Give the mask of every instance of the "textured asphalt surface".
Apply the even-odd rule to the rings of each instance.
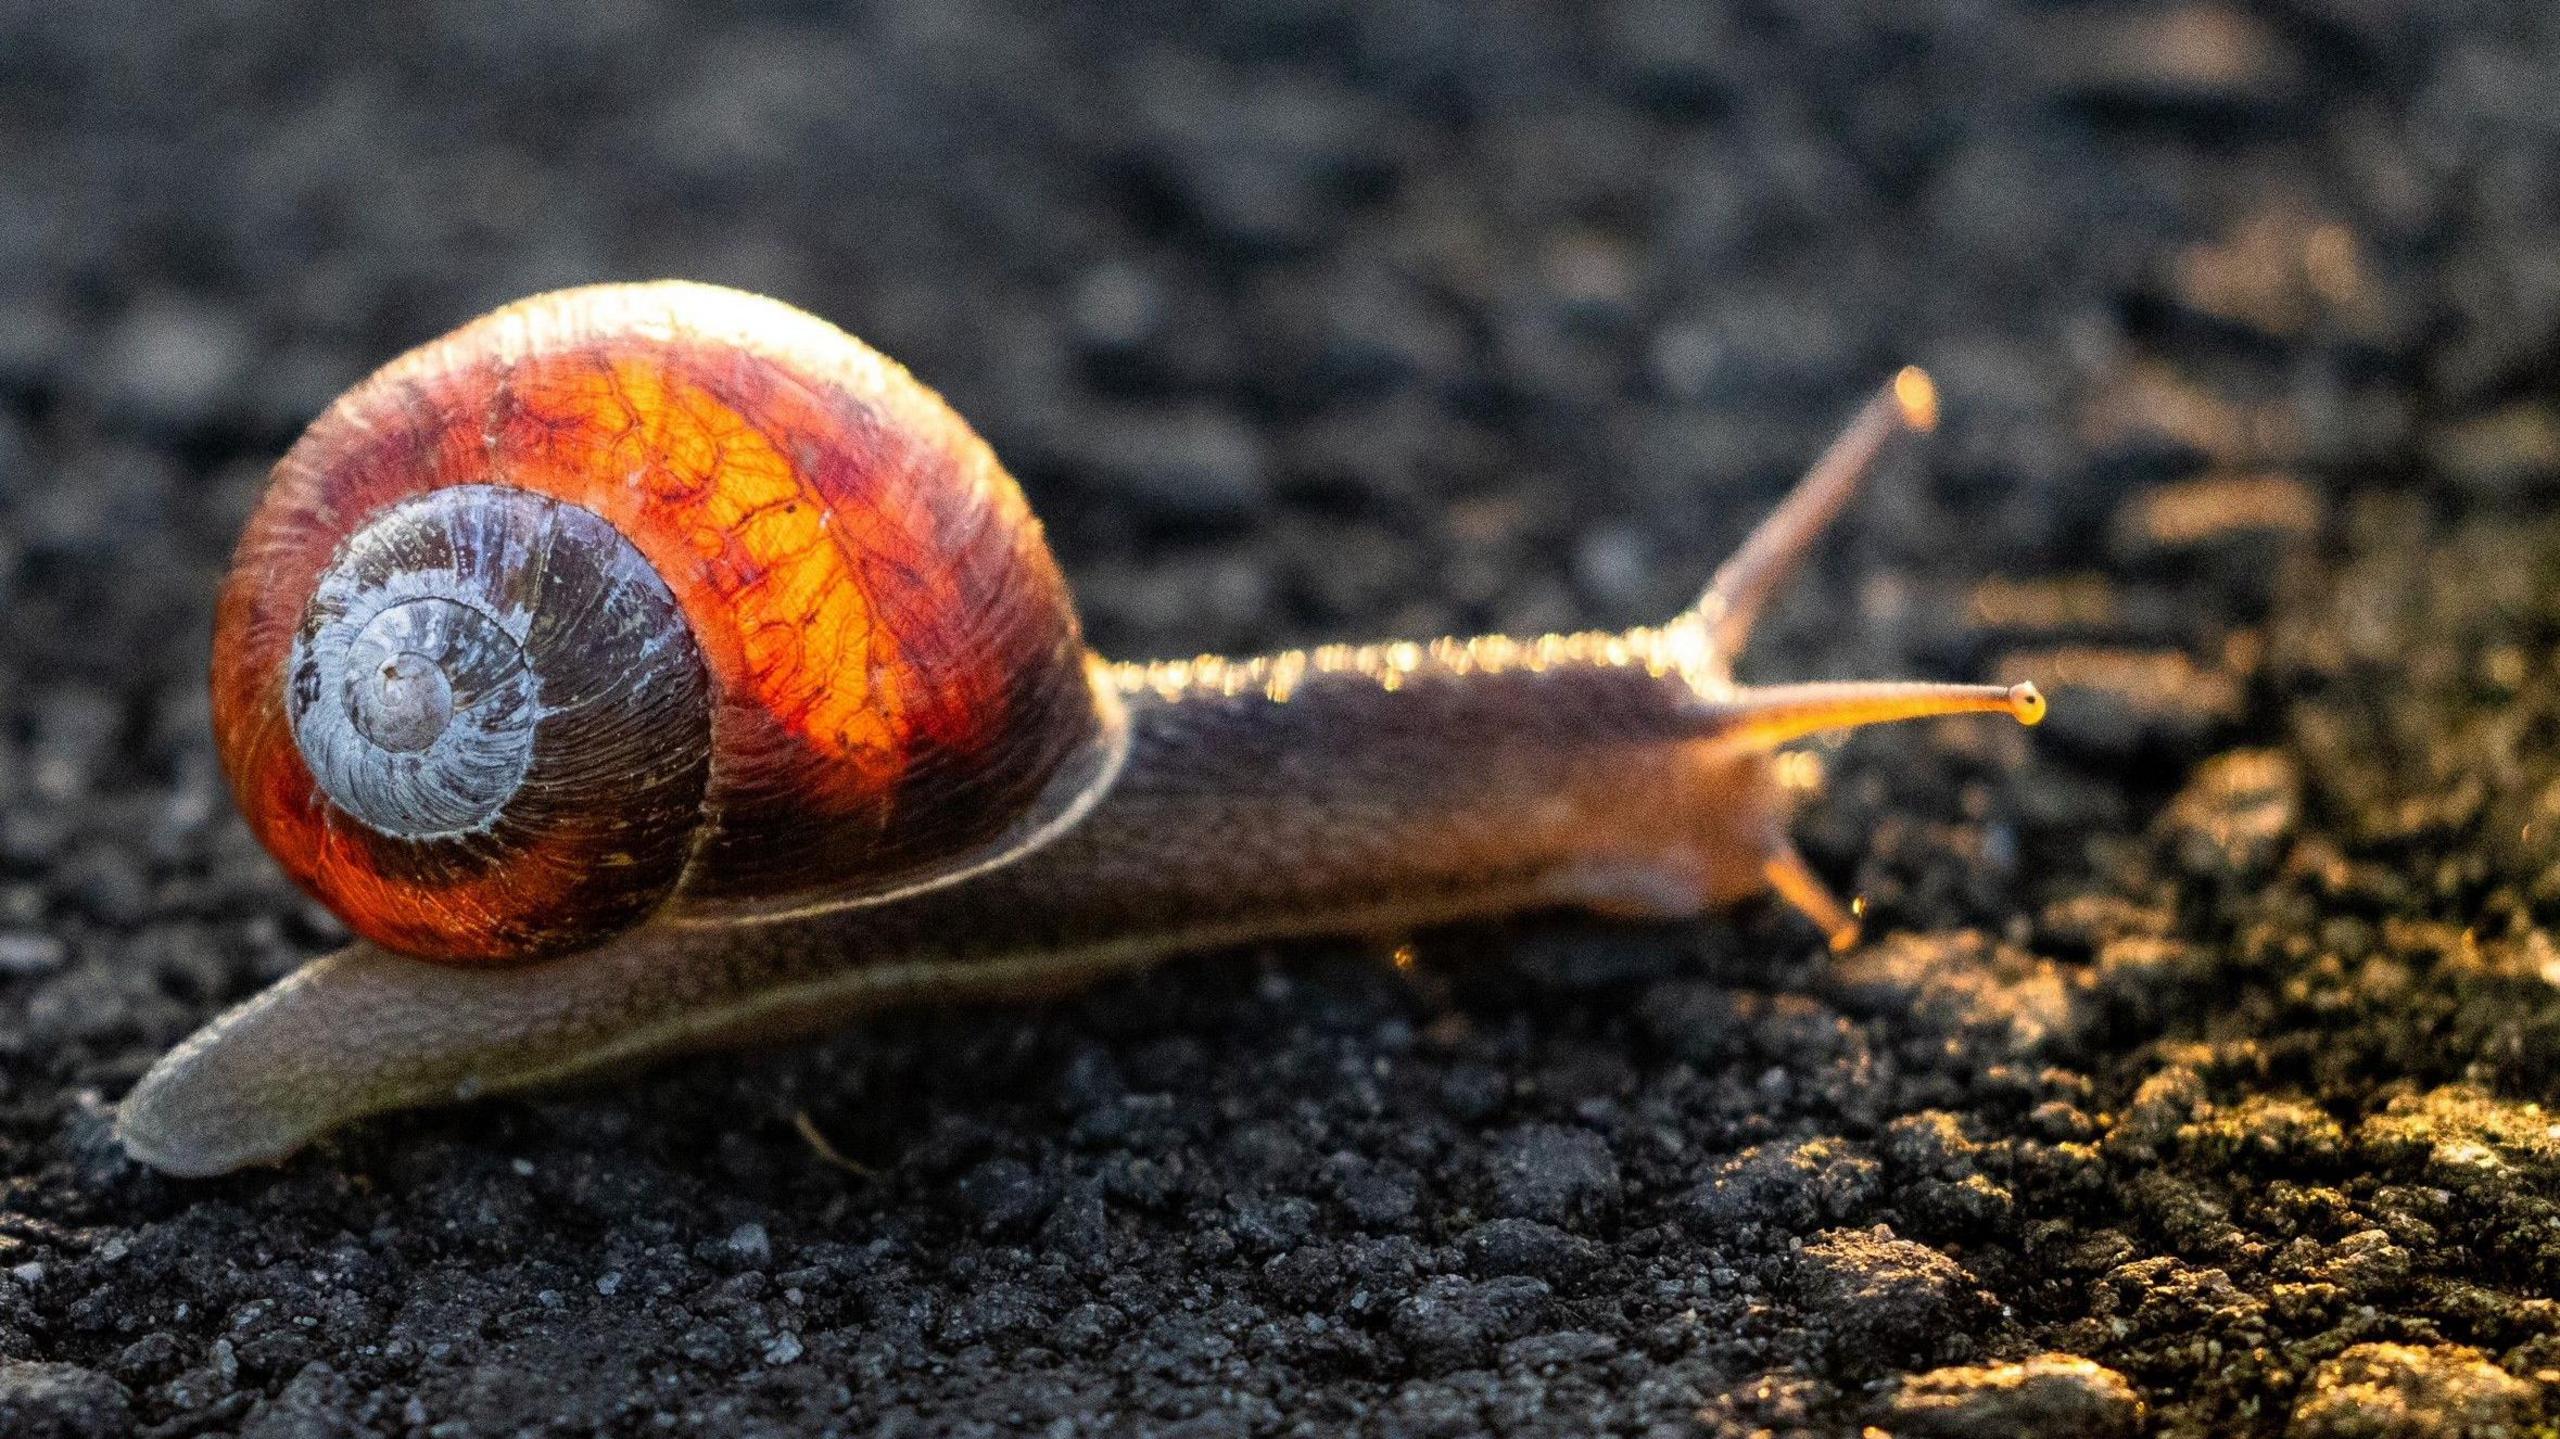
[[[708,24],[681,6],[0,5],[0,1433],[11,1435],[1297,1434],[2524,1435],[2560,1409],[2560,843],[2560,12],[2535,0],[1840,4],[1319,0],[1083,6],[920,0],[861,9],[775,4]],[[320,405],[379,361],[496,303],[556,284],[675,274],[773,292],[854,328],[946,391],[1024,478],[1106,651],[1134,657],[1340,639],[1653,620],[1676,609],[1871,384],[1907,360],[1933,368],[1949,414],[1934,450],[1863,504],[1749,659],[1751,678],[2039,678],[2052,721],[1914,726],[1841,747],[1797,829],[1819,869],[1867,898],[1873,942],[1836,962],[1783,914],[1648,929],[1555,917],[1420,935],[1409,968],[1347,943],[1207,955],[1052,1004],[895,1015],[800,1050],[694,1061],[577,1094],[373,1122],[277,1171],[178,1183],[131,1166],[108,1137],[112,1103],[166,1045],[340,937],[246,839],[211,759],[201,677],[213,587],[265,467]]]

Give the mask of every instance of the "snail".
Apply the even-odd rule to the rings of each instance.
[[[223,1015],[159,1060],[122,1103],[116,1130],[133,1157],[182,1176],[275,1161],[355,1117],[547,1083],[652,1056],[808,1033],[896,1000],[1043,992],[1189,950],[1312,933],[1383,933],[1545,906],[1668,919],[1773,891],[1845,946],[1857,925],[1791,846],[1775,748],[1811,733],[1965,711],[2042,717],[2033,686],[1867,683],[1739,687],[1729,672],[1757,616],[1896,438],[1934,425],[1936,391],[1917,369],[1898,374],[1676,620],[1626,632],[1331,646],[1254,658],[1111,664],[1088,652],[1066,583],[1019,488],[969,426],[909,373],[844,332],[776,300],[669,281],[565,290],[515,303],[397,359],[331,406],[287,452],[245,530],[216,611],[214,736],[241,812],[284,869],[359,936]]]

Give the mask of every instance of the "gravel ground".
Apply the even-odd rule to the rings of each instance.
[[[0,1423],[7,1435],[1279,1434],[2524,1435],[2560,1407],[2560,909],[2560,12],[2537,0],[2124,3],[1020,3],[912,0],[848,17],[782,4],[705,29],[677,6],[0,5]],[[376,362],[501,300],[562,283],[663,273],[747,285],[831,316],[906,360],[978,422],[1032,490],[1105,650],[1134,656],[1352,637],[1655,619],[1677,607],[1872,382],[1906,359],[1937,372],[1950,420],[1931,457],[1868,501],[1752,657],[1755,677],[2038,676],[2055,694],[2045,730],[1959,723],[1860,738],[1798,828],[1818,867],[1868,897],[1875,941],[1837,963],[1781,914],[1655,929],[1558,918],[1426,934],[1409,970],[1348,944],[1207,955],[1054,1004],[894,1015],[807,1049],[695,1061],[580,1094],[374,1122],[278,1171],[183,1184],[132,1167],[108,1138],[111,1104],[167,1044],[340,937],[248,841],[217,781],[201,679],[212,590],[265,466],[320,405]]]

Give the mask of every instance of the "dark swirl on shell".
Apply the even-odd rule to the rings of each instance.
[[[705,667],[667,585],[628,542],[591,512],[541,496],[488,485],[437,491],[396,505],[352,535],[314,593],[292,650],[288,712],[296,743],[348,841],[366,852],[365,873],[445,902],[436,926],[484,935],[513,955],[552,952],[630,926],[675,889],[694,845],[710,768],[712,703]]]

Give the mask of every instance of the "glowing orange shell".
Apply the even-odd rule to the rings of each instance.
[[[911,886],[1014,842],[1106,741],[1071,599],[1018,488],[964,421],[900,367],[835,328],[780,303],[705,286],[657,284],[562,291],[509,306],[395,361],[332,406],[285,456],[243,538],[216,622],[213,709],[217,740],[242,809],[287,870],[363,935],[403,952],[470,962],[518,958],[588,944],[676,900],[688,911],[786,908]],[[432,741],[444,712],[396,707],[455,703],[407,659],[351,681],[294,669],[354,580],[316,600],[333,565],[428,565],[438,586],[472,583],[501,544],[522,552],[489,613],[540,604],[544,547],[563,543],[562,516],[599,519],[643,558],[682,618],[704,677],[710,704],[703,775],[687,782],[683,717],[629,716],[614,766],[648,771],[665,815],[617,813],[601,763],[535,762],[524,785],[594,787],[601,818],[570,821],[559,793],[530,794],[546,817],[516,834],[505,820],[419,835],[368,824],[318,781],[295,730],[320,723],[289,706],[337,702],[338,687],[370,685],[356,719],[364,735]],[[522,707],[537,756],[565,715],[626,675],[574,675],[577,659],[529,654],[553,622],[512,615],[538,695]],[[360,556],[349,537],[431,494],[443,512],[421,561],[415,535]],[[556,503],[505,506],[484,543],[470,513],[504,490]],[[371,760],[361,745],[331,773]],[[635,637],[626,653],[662,654]]]

